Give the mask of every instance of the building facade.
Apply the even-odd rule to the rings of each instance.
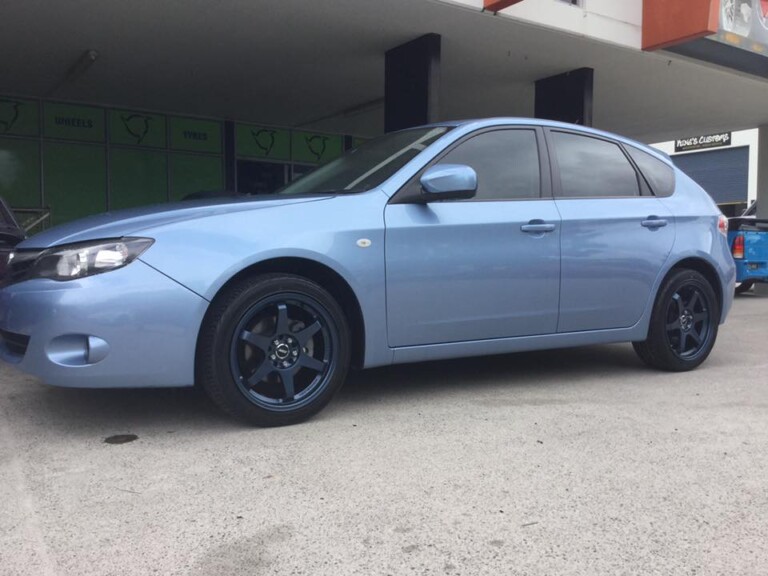
[[[702,176],[726,211],[759,196],[768,183],[757,144],[768,122],[768,33],[768,1],[752,0],[328,0],[321,2],[249,0],[113,3],[84,0],[78,4],[11,1],[0,7],[0,129],[0,192],[25,221],[50,226],[90,214],[221,191],[255,194],[271,191],[366,139],[399,127],[439,120],[494,116],[540,116],[595,126],[652,143],[674,156],[674,141],[705,134],[731,133],[733,141],[722,149],[683,153],[674,159],[692,173],[716,166],[720,172]]]

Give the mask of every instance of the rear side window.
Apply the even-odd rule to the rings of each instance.
[[[591,137],[561,132],[552,132],[556,157],[559,168],[561,184],[560,196],[576,198],[611,197],[631,197],[641,195],[636,171],[617,144]]]
[[[657,196],[670,196],[674,192],[675,184],[675,176],[673,168],[662,161],[643,151],[632,146],[626,146],[626,150],[638,167],[653,192]]]
[[[470,166],[476,171],[478,179],[478,189],[474,200],[508,200],[540,197],[540,168],[537,141],[535,131],[526,129],[510,129],[481,133],[459,144],[440,159],[439,164],[461,164]]]

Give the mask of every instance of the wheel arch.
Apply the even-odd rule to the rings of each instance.
[[[239,271],[225,282],[219,289],[211,300],[211,304],[229,287],[245,278],[271,273],[282,273],[296,275],[315,282],[330,293],[333,298],[339,303],[347,318],[351,332],[351,358],[352,366],[359,368],[364,365],[365,349],[365,325],[361,306],[355,293],[347,281],[337,272],[328,266],[311,259],[299,257],[279,257],[258,262]],[[205,320],[200,327],[201,332]]]
[[[677,262],[670,268],[659,286],[662,287],[672,273],[682,269],[688,269],[697,271],[705,277],[712,287],[716,295],[718,303],[718,310],[722,313],[724,301],[723,287],[718,273],[713,265],[705,259],[698,257],[688,257]]]

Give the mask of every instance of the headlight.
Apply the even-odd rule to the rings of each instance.
[[[154,240],[146,238],[123,238],[110,240],[102,240],[56,247],[46,250],[37,258],[26,278],[47,278],[59,281],[73,280],[117,269],[125,266],[137,258],[147,249],[151,246]]]

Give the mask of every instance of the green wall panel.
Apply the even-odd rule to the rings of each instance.
[[[88,215],[106,211],[106,162],[104,146],[96,146],[49,142],[44,145],[43,163],[44,167],[45,194],[44,203],[52,209],[52,222],[56,224],[68,221]]]
[[[343,151],[343,137],[306,132],[300,132],[294,131],[292,134],[292,161],[304,163],[322,164],[335,158],[341,155]]]
[[[92,142],[103,142],[105,138],[105,124],[104,117],[105,111],[101,108],[52,103],[45,103],[44,108],[44,133],[45,137]]]
[[[236,124],[236,152],[238,157],[259,158],[280,161],[289,161],[291,156],[290,152],[291,140],[290,131],[266,127],[242,124]]]
[[[188,118],[177,118],[171,118],[171,148],[178,150],[201,152],[222,153],[222,124],[219,122]]]
[[[0,195],[14,208],[40,208],[40,174],[39,145],[38,141],[4,138],[0,138]]]
[[[111,149],[110,154],[110,210],[115,210],[167,201],[167,158],[165,153],[145,150],[125,149]]]
[[[39,122],[39,106],[38,102],[34,101],[5,97],[0,97],[0,135],[5,134],[28,136],[38,136],[40,131]]]
[[[222,190],[224,181],[222,161],[220,157],[185,154],[172,154],[170,162],[171,166],[171,177],[172,185],[171,200],[179,200],[190,193]]]
[[[119,144],[160,148],[166,148],[166,117],[161,115],[121,110],[110,110],[110,143]]]

